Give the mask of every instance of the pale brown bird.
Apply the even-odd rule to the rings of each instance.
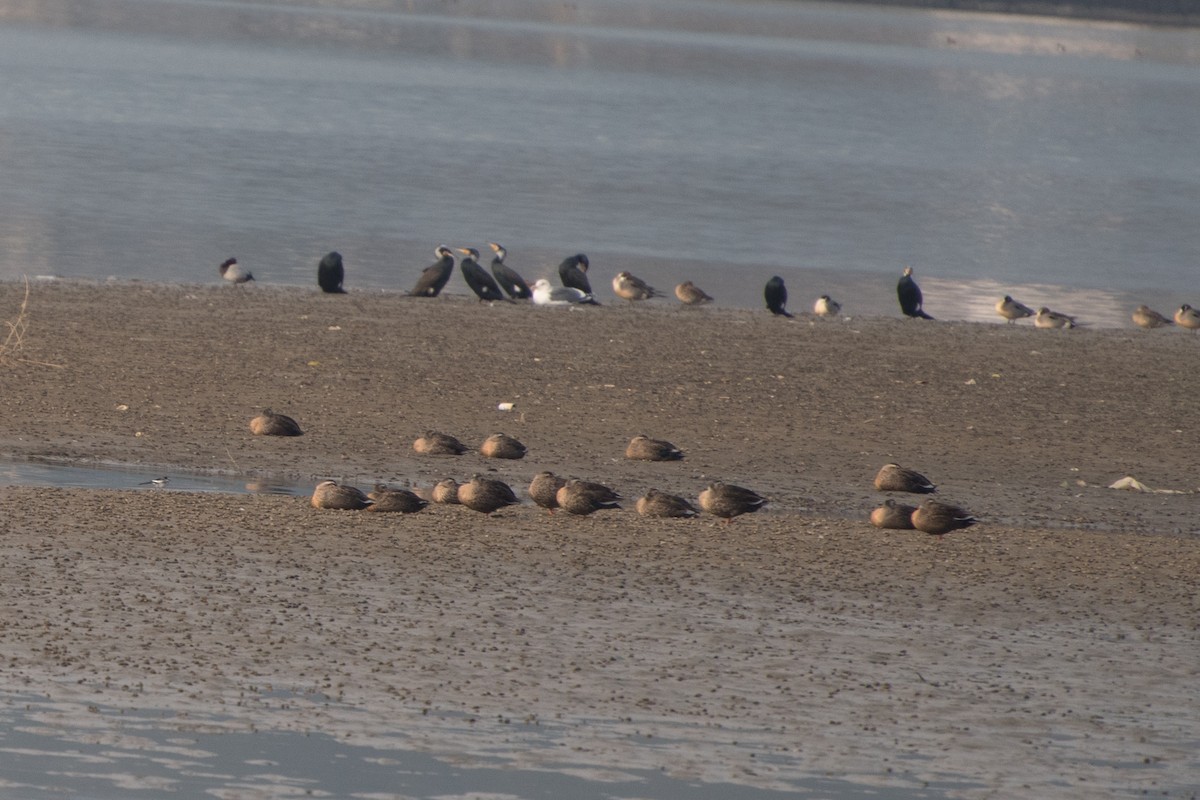
[[[384,484],[377,484],[374,490],[366,496],[373,501],[367,510],[374,512],[416,513],[426,507],[429,503],[409,490],[388,487]]]
[[[914,527],[911,518],[912,513],[916,510],[916,506],[901,504],[890,498],[871,512],[870,521],[876,527],[886,529],[906,529],[910,530]]]
[[[620,508],[619,501],[622,497],[610,488],[598,483],[572,479],[559,488],[556,494],[557,505],[568,513],[575,515],[587,515],[599,510]]]
[[[738,515],[757,512],[766,504],[767,500],[752,490],[718,481],[711,484],[699,494],[698,498],[701,509],[715,516],[723,518],[728,522]]]
[[[714,299],[698,287],[691,281],[686,281],[677,285],[674,290],[676,296],[679,301],[686,305],[701,305],[713,302]]]
[[[657,461],[665,461],[680,460],[684,458],[683,452],[668,441],[649,438],[640,434],[631,439],[625,451],[625,458],[632,460]]]
[[[236,258],[229,258],[219,265],[220,274],[223,279],[236,285],[255,280],[253,275],[239,264]]]
[[[1183,304],[1174,314],[1174,320],[1180,327],[1192,330],[1200,329],[1200,312],[1187,304]]]
[[[431,495],[432,501],[436,504],[459,504],[457,493],[459,485],[453,478],[446,478],[435,484],[431,491]]]
[[[841,312],[842,305],[826,294],[819,297],[814,304],[814,312],[817,316],[826,317],[835,317]]]
[[[417,453],[428,455],[460,455],[466,452],[468,448],[452,435],[434,431],[427,431],[424,435],[414,441],[413,448]]]
[[[879,491],[886,491],[916,493],[932,493],[936,491],[936,486],[919,472],[905,468],[893,463],[888,463],[881,468],[874,479],[874,486]]]
[[[913,528],[932,535],[942,535],[952,531],[969,527],[975,524],[979,521],[963,508],[928,498],[910,515]]]
[[[346,485],[340,485],[331,480],[325,480],[316,485],[310,502],[313,508],[344,510],[360,510],[369,506],[372,502],[363,492],[355,487]]]
[[[647,493],[636,501],[636,511],[643,516],[670,518],[691,518],[697,516],[699,512],[683,497],[662,492],[657,489],[651,488]]]
[[[1147,306],[1143,304],[1138,306],[1132,314],[1132,320],[1137,326],[1147,329],[1151,329],[1174,324],[1171,319],[1151,309]]]
[[[549,513],[553,515],[554,509],[558,508],[557,493],[560,488],[566,484],[567,479],[556,475],[549,471],[543,471],[535,475],[530,484],[528,490],[530,497],[539,506],[547,509]]]
[[[501,481],[483,477],[477,474],[466,483],[459,486],[458,491],[458,499],[460,504],[475,511],[488,514],[510,505],[516,505],[520,502],[509,485]]]
[[[524,457],[527,451],[526,446],[516,439],[503,433],[497,433],[488,437],[479,448],[482,455],[489,458],[508,459],[520,459]]]
[[[1044,329],[1065,328],[1074,328],[1077,324],[1076,318],[1062,313],[1053,311],[1043,306],[1039,310],[1034,319],[1035,327]]]
[[[253,435],[286,436],[299,436],[304,434],[296,420],[286,415],[277,413],[268,408],[250,420],[249,427]]]
[[[1035,312],[1029,307],[1015,300],[1010,295],[1005,295],[1002,299],[997,302],[995,308],[998,314],[1007,320],[1009,324],[1015,323],[1018,319],[1034,316]]]
[[[661,296],[661,292],[648,285],[646,282],[626,271],[622,271],[615,276],[612,282],[614,293],[618,296],[631,302],[649,299],[655,297]]]

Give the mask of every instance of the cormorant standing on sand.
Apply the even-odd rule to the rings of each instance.
[[[897,295],[902,312],[907,316],[912,318],[935,319],[922,310],[923,298],[922,293],[912,276],[913,271],[911,267],[905,267],[903,274],[897,285]]]
[[[767,283],[764,290],[764,297],[767,309],[773,314],[790,318],[794,316],[785,309],[787,301],[787,291],[783,279],[778,276],[774,276]]]
[[[589,295],[593,294],[586,273],[589,267],[589,260],[585,254],[579,253],[564,260],[558,267],[560,279],[564,287],[577,289]]]
[[[502,289],[513,299],[528,299],[532,297],[532,291],[520,274],[504,263],[507,253],[506,249],[498,243],[489,243],[489,246],[495,253],[491,263],[492,274]]]
[[[409,292],[409,296],[430,297],[437,297],[451,277],[454,265],[454,259],[453,252],[444,245],[439,245],[434,252],[439,259],[423,271],[413,289]]]
[[[460,262],[460,269],[465,281],[481,301],[502,301],[511,302],[505,297],[496,281],[478,264],[479,252],[474,248],[457,248],[458,252],[463,253],[464,257]]]
[[[343,257],[337,251],[332,251],[323,257],[319,263],[318,268],[317,280],[320,287],[325,293],[346,293],[343,287],[344,273]]]

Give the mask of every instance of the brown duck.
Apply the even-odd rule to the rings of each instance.
[[[905,468],[893,463],[888,463],[881,468],[874,479],[874,486],[879,491],[918,493],[932,493],[936,491],[936,486],[924,476],[918,472]]]
[[[884,529],[897,529],[910,530],[914,528],[911,518],[912,513],[916,510],[916,506],[901,504],[892,499],[887,499],[883,505],[873,510],[870,515],[870,521],[876,527]]]
[[[652,487],[636,503],[636,511],[643,516],[669,518],[691,518],[698,515],[698,510],[682,497],[662,492]]]
[[[705,490],[701,491],[698,498],[701,509],[709,513],[729,521],[742,514],[758,512],[768,501],[752,490],[718,481],[710,484]]]
[[[468,448],[455,437],[451,435],[435,431],[427,431],[424,435],[414,441],[413,448],[417,453],[428,455],[460,455],[466,452]]]
[[[632,460],[659,461],[681,460],[685,456],[681,450],[669,442],[664,440],[653,439],[640,434],[632,438],[625,451],[625,457]]]
[[[454,479],[448,478],[436,483],[431,492],[431,499],[436,504],[459,504],[457,494],[459,485]]]
[[[277,413],[268,408],[263,410],[260,414],[251,419],[249,427],[253,435],[283,436],[301,436],[303,432],[296,420],[286,415]]]
[[[377,484],[374,490],[366,496],[373,501],[367,510],[374,512],[416,513],[427,506],[428,502],[411,491],[404,489],[391,488],[383,484]]]
[[[516,505],[520,502],[511,488],[504,482],[494,479],[486,478],[477,474],[469,481],[459,486],[457,496],[460,504],[480,513],[488,514],[510,505]]]
[[[558,490],[566,484],[567,480],[548,471],[543,471],[534,476],[528,488],[529,495],[538,506],[545,508],[552,514],[558,506],[557,495]]]
[[[918,530],[933,535],[942,535],[958,529],[965,529],[975,524],[979,521],[963,508],[928,498],[911,515],[912,526]]]
[[[497,433],[488,437],[479,448],[482,455],[489,458],[508,459],[520,459],[524,457],[527,451],[526,446],[516,439],[503,433]]]
[[[560,508],[573,515],[588,515],[598,510],[620,508],[620,495],[610,488],[598,483],[573,479],[566,482],[556,493],[556,500]]]
[[[698,287],[691,281],[686,281],[677,285],[674,290],[675,295],[680,302],[686,305],[700,305],[713,302],[714,298],[710,296]]]
[[[317,484],[311,498],[311,505],[315,508],[345,510],[360,510],[369,506],[372,502],[363,492],[355,487],[346,485],[340,485],[330,479]]]

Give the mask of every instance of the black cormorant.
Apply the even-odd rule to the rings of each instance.
[[[409,292],[410,296],[429,297],[437,297],[451,277],[454,265],[454,257],[452,251],[443,245],[439,245],[435,250],[438,260],[423,271],[413,289]]]
[[[566,259],[559,265],[558,270],[563,287],[579,289],[589,295],[593,294],[586,273],[589,267],[589,260],[585,254],[579,253]]]
[[[923,297],[920,288],[912,277],[913,271],[911,267],[905,267],[903,274],[897,285],[897,295],[902,312],[907,316],[912,318],[935,319],[922,310]]]
[[[767,309],[776,315],[792,318],[792,314],[786,311],[787,295],[786,287],[782,278],[774,275],[767,283],[764,290],[764,297]]]
[[[481,301],[503,301],[511,302],[505,297],[496,281],[478,264],[479,252],[473,248],[457,248],[458,252],[463,253],[464,257],[460,263],[460,269],[464,280]]]
[[[325,293],[346,293],[343,287],[344,273],[344,267],[342,257],[338,252],[334,251],[324,256],[319,263],[317,279],[320,287]]]
[[[489,247],[493,250],[495,254],[491,262],[492,273],[501,288],[513,299],[529,299],[532,295],[531,289],[521,275],[504,263],[507,253],[506,249],[498,243],[489,243]]]

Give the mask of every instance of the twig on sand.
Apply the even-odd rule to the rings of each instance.
[[[0,365],[11,366],[20,363],[59,368],[64,365],[23,358],[19,356],[24,346],[26,333],[28,328],[27,309],[30,292],[28,277],[24,275],[25,293],[17,315],[14,319],[4,321],[8,332],[0,346]]]

